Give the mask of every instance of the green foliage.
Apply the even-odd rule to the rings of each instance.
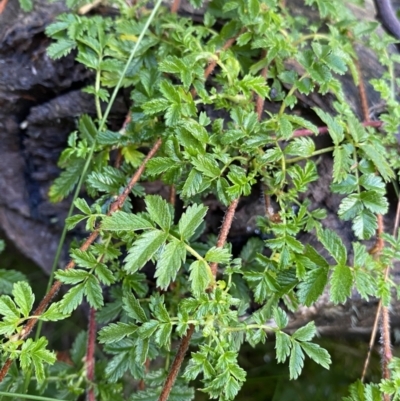
[[[99,233],[95,243],[74,244],[69,252],[75,267],[54,272],[57,280],[67,287],[65,293],[40,316],[33,315],[34,294],[21,274],[0,270],[2,356],[17,361],[28,383],[32,366],[41,394],[45,391],[63,399],[77,400],[88,386],[100,400],[158,400],[178,343],[193,326],[192,350],[171,393],[169,400],[189,400],[194,398],[193,381],[197,379],[209,399],[234,400],[247,378],[238,356],[243,342],[253,346],[274,340],[277,363],[288,363],[289,379],[298,379],[307,357],[327,370],[332,362],[328,353],[313,341],[318,329],[312,321],[294,331],[288,329],[290,312],[309,307],[323,299],[342,305],[356,291],[365,299],[373,295],[389,306],[394,283],[384,275],[384,267],[400,256],[399,237],[382,234],[387,246],[375,259],[361,241],[375,237],[379,216],[387,213],[386,185],[400,168],[396,138],[400,108],[395,96],[398,83],[393,74],[396,58],[387,53],[388,37],[379,38],[374,32],[377,24],[360,25],[342,1],[308,0],[305,4],[319,9],[320,21],[294,15],[282,2],[268,0],[212,1],[201,24],[161,8],[152,22],[144,2],[112,2],[119,12],[114,18],[64,13],[45,29],[48,36],[53,39],[47,54],[55,60],[71,53],[93,76],[93,82],[83,90],[93,96],[97,116],[81,115],[58,162],[62,171],[49,190],[50,201],[57,202],[67,197],[83,183],[86,193],[72,203],[79,212],[65,221],[69,231],[84,222],[86,231]],[[28,320],[61,321],[85,303],[97,313],[97,322],[101,323],[94,381],[86,376],[86,333],[79,334],[71,350],[71,365],[57,363],[44,337],[24,339],[23,326]],[[366,44],[365,35],[387,73],[371,82],[388,107],[380,117],[384,124],[385,138],[371,127],[364,127],[349,104],[340,77],[350,73],[358,86],[355,45]],[[261,186],[264,197],[274,201],[262,216],[254,216],[261,238],[250,238],[240,251],[228,243],[216,246],[215,233],[210,233],[208,204],[226,206],[255,193]],[[332,153],[331,191],[342,199],[336,215],[352,227],[354,238],[351,248],[344,239],[351,235],[325,228],[326,210],[313,208],[310,195],[320,178],[318,155]],[[141,181],[157,181],[172,187],[179,200],[174,206],[146,186],[135,185],[127,201],[119,202],[132,177],[157,139],[162,138],[162,145],[141,174]],[[394,359],[392,379],[376,384],[353,384],[348,401],[381,399],[382,392],[397,398],[399,363]],[[121,85],[130,95],[129,123],[115,133],[106,116]],[[310,95],[333,97],[334,114],[314,106],[301,116],[297,113]],[[311,136],[324,131],[317,128],[316,121],[328,130],[332,147],[319,148]],[[66,5],[76,9],[89,1],[67,0]],[[260,115],[255,111],[263,98],[269,105]],[[152,361],[164,359],[166,368],[155,370]],[[317,239],[314,244],[304,242],[304,233]],[[131,390],[133,380],[140,381],[141,391]],[[202,0],[191,0],[193,7],[202,7]],[[26,11],[32,2],[20,1]],[[207,80],[204,72],[216,66]]]

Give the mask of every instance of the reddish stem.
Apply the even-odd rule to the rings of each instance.
[[[182,1],[178,0],[173,0],[173,1],[170,8],[170,12],[173,13],[177,13],[178,9],[179,11],[180,3]]]
[[[95,363],[94,352],[95,354],[96,334],[96,311],[94,308],[90,308],[89,314],[88,335],[88,340],[86,358],[86,368],[88,384],[88,388],[87,397],[88,401],[95,401],[94,383]]]
[[[299,129],[294,131],[293,136],[293,137],[308,136],[313,135],[315,134],[311,131],[307,129]],[[379,128],[384,124],[380,121],[365,121],[361,124],[365,127],[369,126],[377,128]],[[318,133],[320,134],[324,134],[328,132],[329,131],[328,127],[318,127]]]
[[[232,223],[235,213],[239,201],[239,197],[230,204],[224,217],[223,223],[219,234],[216,246],[217,248],[221,248],[225,245]],[[217,263],[213,262],[210,266],[214,278],[216,278],[218,265]]]
[[[181,366],[183,362],[184,358],[189,346],[191,337],[192,337],[194,330],[194,325],[190,325],[188,330],[186,334],[182,339],[179,346],[178,350],[169,372],[158,401],[167,401],[169,397],[172,388],[175,382]]]

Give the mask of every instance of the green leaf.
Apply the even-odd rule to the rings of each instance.
[[[365,240],[371,238],[375,233],[378,226],[377,222],[377,218],[375,214],[368,210],[365,209],[360,211],[358,215],[354,218],[352,227],[353,227],[354,232],[358,238]]]
[[[190,172],[182,189],[182,196],[187,199],[192,197],[192,196],[196,195],[203,181],[203,175],[198,171],[194,169],[193,168]]]
[[[164,243],[168,237],[168,233],[164,233],[163,231],[153,229],[153,230],[143,233],[139,239],[135,241],[133,245],[129,250],[128,256],[125,258],[124,263],[125,261],[124,269],[131,273],[135,272],[143,267],[146,262],[150,260],[157,251]]]
[[[168,243],[161,254],[157,264],[155,276],[157,279],[157,286],[162,289],[167,290],[167,289],[171,282],[175,281],[178,272],[182,265],[185,261],[186,257],[186,249],[184,243],[181,242],[175,239]]]
[[[141,323],[148,321],[145,311],[144,311],[139,302],[134,296],[132,293],[127,293],[127,294],[123,299],[123,308],[127,313],[129,316]]]
[[[111,216],[107,216],[103,218],[101,227],[103,230],[114,231],[127,231],[129,232],[134,231],[154,228],[153,224],[148,218],[143,215],[129,213],[118,211]]]
[[[305,276],[303,281],[299,283],[297,295],[301,303],[306,306],[310,306],[317,301],[322,294],[324,290],[328,280],[328,271],[329,271],[327,267],[318,267],[307,272]]]
[[[95,271],[95,273],[100,282],[108,286],[112,284],[116,281],[116,279],[113,273],[105,264],[101,263],[100,263],[96,266]]]
[[[316,329],[315,324],[314,322],[309,322],[307,325],[300,328],[293,333],[292,338],[298,341],[304,342],[308,342],[309,341],[314,337],[316,333]]]
[[[189,279],[191,282],[191,286],[193,294],[197,297],[204,293],[208,286],[210,282],[210,274],[211,274],[209,266],[202,260],[194,261],[190,266],[190,275]]]
[[[50,189],[49,193],[49,197],[52,202],[59,202],[67,196],[72,191],[79,179],[85,163],[85,160],[80,158],[72,160],[70,165],[66,168],[54,182]]]
[[[216,247],[214,246],[208,250],[204,258],[208,262],[212,262],[224,264],[229,262],[232,256],[228,249]]]
[[[259,0],[248,0],[248,6],[249,16],[251,19],[255,19],[259,15],[260,9],[260,4]]]
[[[281,139],[286,140],[291,138],[293,133],[293,127],[286,115],[282,115],[279,120],[278,133],[279,139]]]
[[[76,47],[76,42],[68,39],[60,39],[56,42],[51,44],[47,49],[47,53],[51,59],[58,59],[67,55]]]
[[[279,329],[283,329],[284,328],[288,325],[288,321],[289,321],[286,313],[280,308],[274,308],[273,312],[273,316],[276,324]]]
[[[71,269],[67,270],[60,270],[56,271],[55,276],[58,280],[65,284],[77,284],[87,279],[87,278],[90,274],[89,272],[81,269]]]
[[[299,343],[295,342],[292,345],[291,353],[289,361],[289,368],[290,378],[291,380],[296,379],[298,378],[301,373],[302,369],[304,365],[304,354]]]
[[[350,146],[343,145],[341,146],[335,146],[333,154],[334,158],[333,173],[333,183],[339,183],[343,180],[347,178],[348,174],[353,163],[353,160],[351,156],[351,150]]]
[[[207,212],[208,208],[203,205],[194,204],[194,205],[189,206],[183,214],[179,221],[178,230],[182,240],[189,240],[194,234],[196,230],[200,225],[202,223],[205,216]]]
[[[76,263],[79,266],[90,269],[94,268],[97,266],[98,262],[96,258],[92,253],[78,249],[74,249],[71,253],[72,258]]]
[[[92,275],[90,275],[86,281],[84,289],[86,290],[84,292],[85,294],[88,302],[92,308],[96,309],[100,309],[104,304],[102,292],[102,289],[98,280]]]
[[[14,301],[19,308],[25,318],[30,315],[29,314],[32,308],[35,298],[31,288],[27,282],[21,281],[14,284],[12,293],[14,297]]]
[[[275,347],[276,351],[276,358],[279,364],[280,363],[284,363],[289,355],[290,355],[291,345],[290,336],[284,332],[278,331],[276,333],[276,343]]]
[[[331,364],[331,359],[329,353],[318,345],[313,343],[308,342],[304,342],[300,344],[303,350],[310,359],[319,364],[326,369],[329,369],[329,365]]]
[[[386,182],[395,177],[394,173],[387,160],[375,147],[369,144],[365,143],[364,144],[360,144],[360,148],[364,151],[367,156],[369,160],[371,160],[380,174]]]
[[[353,278],[351,269],[347,266],[339,264],[340,265],[335,266],[334,270],[330,279],[331,287],[330,294],[330,298],[332,302],[336,304],[340,303],[344,303],[351,294],[351,290],[353,282]]]
[[[84,293],[84,283],[81,283],[76,286],[71,288],[64,296],[61,301],[61,308],[63,313],[68,314],[75,310],[82,302],[83,297]]]
[[[22,346],[20,356],[21,367],[26,373],[30,369],[33,363],[36,378],[38,383],[42,383],[45,379],[44,366],[45,363],[52,364],[56,361],[56,357],[54,353],[47,350],[46,347],[48,343],[47,339],[45,337],[41,337],[38,341],[34,341],[30,338],[25,341]]]
[[[100,330],[99,335],[99,343],[114,343],[136,332],[139,329],[136,325],[119,322],[115,323],[112,323],[105,327]]]
[[[20,317],[20,313],[17,308],[16,304],[14,302],[9,296],[5,295],[4,295],[0,297],[0,315],[3,315],[7,321],[9,321],[18,320]]]
[[[150,195],[145,198],[146,208],[150,215],[151,219],[157,223],[163,230],[168,231],[172,223],[173,215],[172,209],[171,205],[166,202],[161,196],[157,195]]]
[[[82,136],[82,138],[87,140],[88,144],[91,145],[96,141],[97,135],[97,130],[93,121],[89,115],[83,114],[80,119],[79,124],[79,131]]]
[[[0,292],[7,294],[11,294],[13,286],[16,282],[23,281],[27,281],[27,279],[25,275],[18,271],[10,269],[0,269]],[[0,249],[1,253],[2,249]],[[0,244],[1,246],[1,241]]]
[[[40,316],[40,320],[47,321],[54,321],[63,320],[70,316],[67,314],[63,313],[60,307],[60,303],[58,302],[56,303],[52,303],[48,309],[41,315]]]
[[[87,203],[85,199],[81,198],[79,198],[75,200],[74,205],[77,208],[82,212],[87,215],[89,215],[92,213],[90,207]]]
[[[218,164],[215,160],[212,155],[208,154],[204,154],[206,155],[198,155],[197,158],[192,160],[192,162],[195,168],[206,176],[212,178],[213,178],[217,177],[221,175],[221,170]]]
[[[337,262],[338,264],[345,265],[347,258],[347,251],[341,239],[335,232],[328,229],[318,231],[318,239],[324,246]]]
[[[314,111],[318,116],[327,126],[329,130],[329,133],[335,145],[337,146],[343,141],[344,137],[344,132],[343,127],[337,120],[337,118],[331,116],[327,113],[318,108],[313,108]]]
[[[360,200],[363,202],[364,206],[372,212],[378,214],[386,214],[389,206],[387,201],[385,197],[381,194],[374,191],[365,191],[360,193]]]
[[[175,167],[175,164],[172,158],[166,157],[158,157],[152,159],[147,163],[146,172],[147,174],[152,175],[157,175],[165,172],[169,170],[174,167]]]
[[[33,6],[32,0],[19,0],[20,6],[23,11],[28,12],[32,10]]]

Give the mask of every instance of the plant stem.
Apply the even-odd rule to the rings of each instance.
[[[336,146],[331,146],[333,147],[329,147],[318,150],[312,153],[310,156],[304,157],[303,156],[290,159],[288,159],[286,160],[286,164],[290,164],[299,162],[300,161],[305,160],[318,155],[334,151],[335,147]]]

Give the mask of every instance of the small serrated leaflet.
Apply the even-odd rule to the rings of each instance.
[[[351,290],[353,282],[353,277],[351,269],[348,266],[339,264],[340,265],[335,266],[330,280],[331,287],[330,292],[330,297],[331,301],[335,304],[344,303],[351,294]]]

